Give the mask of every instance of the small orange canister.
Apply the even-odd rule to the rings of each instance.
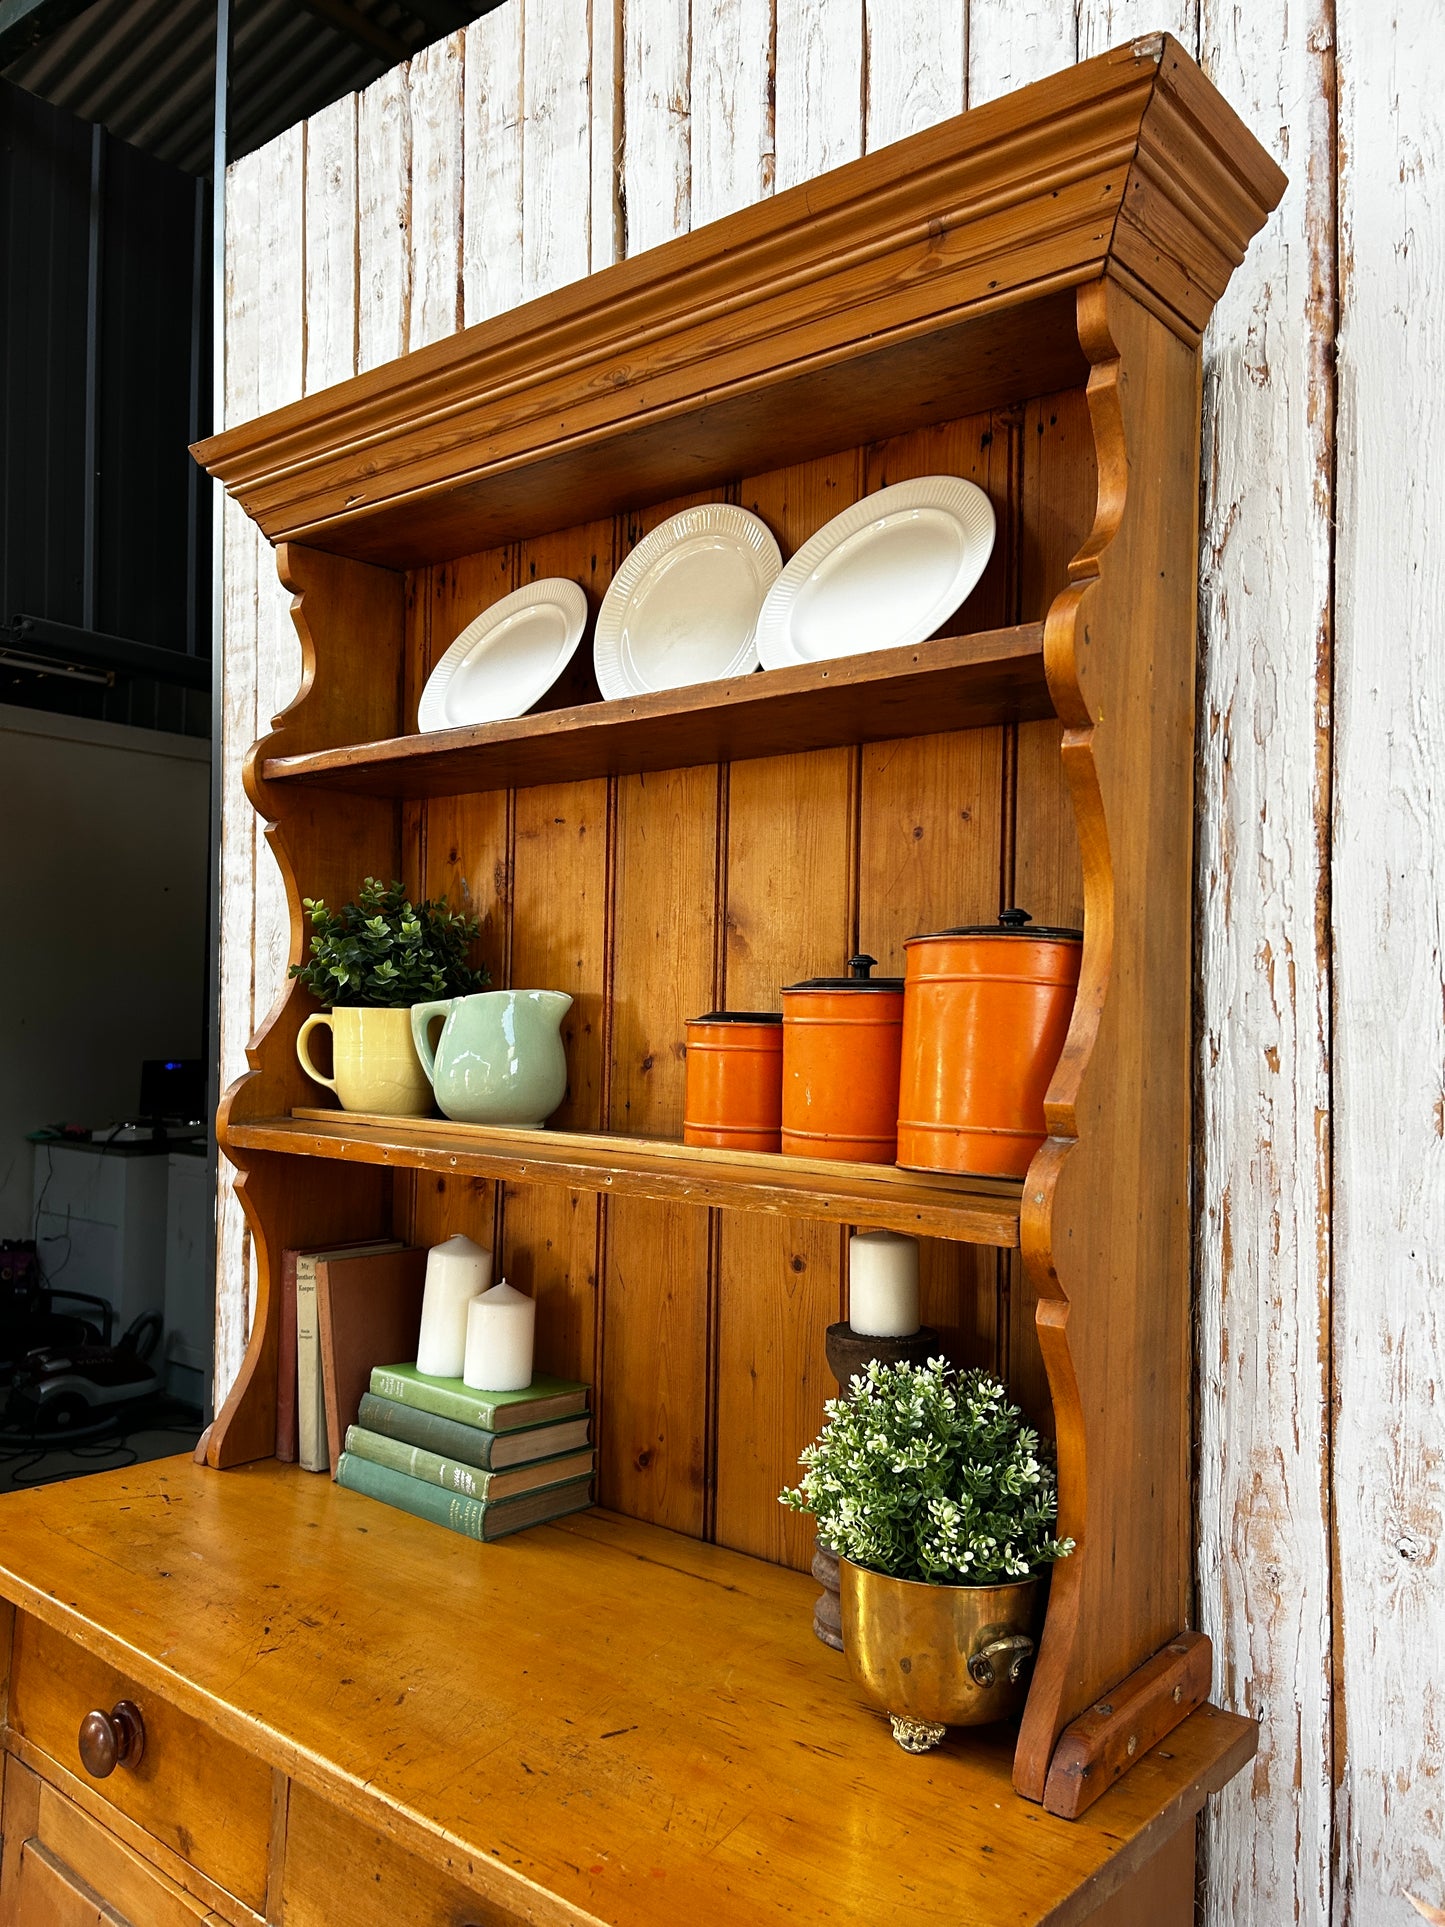
[[[850,957],[847,978],[814,978],[783,988],[783,1154],[852,1161],[891,1163],[895,1158],[903,1010],[903,979],[871,977],[874,957]]]
[[[907,942],[897,1158],[900,1165],[924,1170],[1021,1177],[1046,1135],[1044,1099],[1067,1034],[1079,978],[1082,932],[1032,927],[1026,911],[1005,910],[996,925],[968,927],[915,937]]]
[[[686,1084],[683,1140],[686,1145],[737,1151],[779,1152],[780,1146],[782,1067],[782,1016],[771,1012],[714,1011],[686,1022]]]

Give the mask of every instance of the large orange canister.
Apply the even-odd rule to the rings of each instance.
[[[1021,1177],[1046,1134],[1044,1099],[1067,1034],[1079,978],[1082,932],[1032,927],[1028,912],[1005,910],[996,925],[969,927],[913,937],[906,943],[904,1013],[897,1158],[900,1165],[924,1170]]]
[[[686,1080],[683,1142],[688,1145],[728,1150],[774,1152],[780,1151],[782,1067],[782,1016],[773,1012],[714,1011],[686,1022]]]
[[[871,977],[874,957],[850,957],[847,978],[813,978],[783,989],[783,1068],[782,1151],[788,1155],[890,1164],[895,1158],[903,1010],[903,979]]]

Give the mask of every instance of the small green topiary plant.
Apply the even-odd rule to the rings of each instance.
[[[887,1576],[944,1585],[989,1586],[1021,1580],[1073,1551],[1073,1541],[1056,1539],[1057,1490],[1054,1470],[1039,1440],[998,1380],[982,1370],[956,1371],[939,1357],[923,1365],[874,1363],[851,1383],[848,1396],[828,1401],[824,1429],[799,1459],[806,1472],[799,1486],[781,1493],[781,1504],[815,1515],[820,1538],[851,1562]]]
[[[324,1005],[399,1008],[430,1000],[463,995],[482,989],[489,981],[487,970],[470,967],[467,950],[480,931],[476,918],[450,910],[444,898],[412,905],[398,881],[387,887],[369,876],[353,901],[334,914],[320,898],[302,900],[312,926],[309,960],[291,967],[290,976],[301,980]]]

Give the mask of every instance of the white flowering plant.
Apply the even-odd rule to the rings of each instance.
[[[782,1505],[815,1515],[820,1538],[853,1563],[891,1577],[948,1585],[995,1585],[1021,1580],[1073,1551],[1073,1541],[1056,1539],[1057,1489],[1052,1460],[999,1380],[981,1369],[957,1371],[940,1357],[921,1365],[873,1363],[851,1382],[848,1395],[827,1402],[824,1430],[802,1454],[803,1480],[780,1495]]]

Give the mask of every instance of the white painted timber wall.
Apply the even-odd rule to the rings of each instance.
[[[1438,86],[1445,15],[1429,0],[636,0],[508,0],[499,10],[232,167],[228,187],[227,420],[238,421],[362,370],[1110,46],[1164,26],[1177,34],[1287,169],[1291,186],[1218,309],[1206,346],[1199,743],[1198,1616],[1217,1644],[1216,1695],[1264,1723],[1260,1756],[1206,1820],[1205,1902],[1210,1927],[1386,1927],[1418,1918],[1406,1896],[1445,1907],[1445,906],[1445,656],[1445,123]],[[299,657],[270,557],[238,510],[226,510],[222,1028],[226,1077],[282,984],[285,942],[280,881],[240,789],[242,755],[297,684]],[[222,1188],[216,1392],[235,1374],[248,1326],[250,1261],[238,1208]]]

